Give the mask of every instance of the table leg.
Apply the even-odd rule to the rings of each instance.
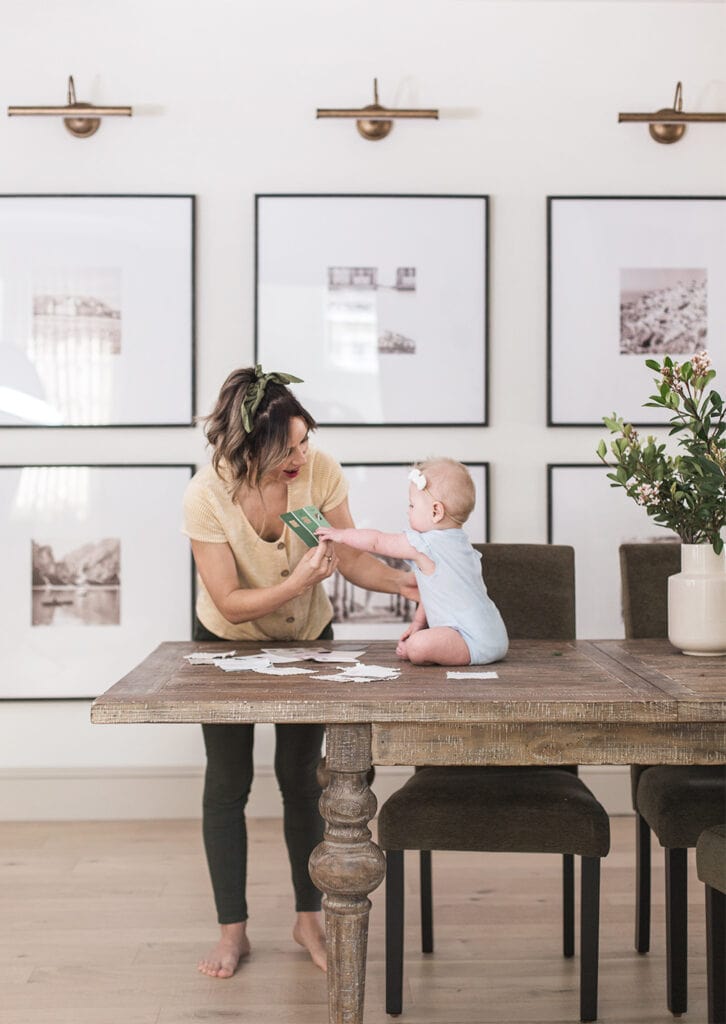
[[[368,823],[375,813],[377,800],[368,787],[366,776],[371,764],[371,725],[338,725],[326,726],[326,765],[331,778],[320,800],[321,813],[326,824],[323,842],[314,850],[310,858],[311,879],[323,893],[326,929],[328,965],[329,1024],[362,1024],[369,912],[371,904],[366,896],[382,882],[385,872],[385,860],[380,850],[372,841]]]

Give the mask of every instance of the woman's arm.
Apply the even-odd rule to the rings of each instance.
[[[211,543],[192,540],[192,550],[197,569],[214,605],[226,620],[234,624],[255,620],[277,610],[283,605],[330,576],[339,565],[331,544],[324,542],[306,552],[289,577],[270,587],[245,589],[240,588],[234,556],[229,545],[225,543]]]
[[[387,593],[398,593],[409,600],[419,601],[420,597],[413,573],[394,569],[367,553],[341,544],[336,550],[339,569],[346,579],[355,585],[367,589]],[[325,512],[326,519],[334,529],[355,529],[347,500],[347,498],[335,508]]]

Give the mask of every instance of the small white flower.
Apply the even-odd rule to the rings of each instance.
[[[691,360],[691,365],[695,375],[698,376],[705,376],[711,366],[711,361],[707,351],[703,351],[693,356]]]
[[[660,502],[660,496],[658,487],[647,483],[642,483],[636,490],[636,499],[637,503],[646,506],[657,506]]]
[[[427,480],[423,473],[415,466],[409,473],[408,478],[410,482],[414,484],[419,491],[425,490],[427,486]]]

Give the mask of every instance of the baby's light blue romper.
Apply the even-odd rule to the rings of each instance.
[[[412,546],[433,560],[435,567],[433,574],[425,575],[414,563],[413,567],[429,627],[449,627],[459,631],[470,651],[470,664],[485,664],[503,658],[508,648],[508,639],[505,625],[497,608],[489,597],[482,577],[481,556],[472,546],[464,530],[458,528],[421,532],[406,529],[405,534]]]

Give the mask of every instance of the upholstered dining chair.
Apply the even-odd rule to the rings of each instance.
[[[408,781],[383,804],[378,817],[378,841],[387,858],[386,897],[386,1012],[395,1015],[402,1013],[404,850],[420,850],[421,872],[422,952],[433,952],[433,928],[431,904],[431,850],[472,850],[486,852],[546,852],[563,854],[564,955],[574,953],[574,855],[582,857],[580,1020],[594,1020],[597,1015],[597,993],[600,859],[609,851],[609,821],[606,813],[572,768],[532,767],[420,767]],[[490,595],[500,609],[511,639],[575,639],[574,550],[568,546],[517,544],[476,544],[483,557],[483,570]]]
[[[708,1024],[725,1024],[726,1020],[726,823],[705,830],[697,840],[696,857],[698,877],[705,885],[707,957],[707,988]]]
[[[655,833],[664,850],[666,878],[666,924],[667,1006],[672,1013],[681,1014],[687,1011],[687,849],[695,847],[701,831],[723,821],[726,808],[726,766],[650,766],[634,765],[631,769],[631,790],[636,819],[636,905],[635,948],[640,953],[648,953],[650,946],[651,863],[650,859],[651,831]],[[620,545],[623,616],[627,638],[667,637],[667,578],[680,569],[680,545],[676,541]]]

